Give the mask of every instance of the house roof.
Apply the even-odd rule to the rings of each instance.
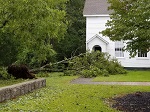
[[[85,3],[83,13],[84,16],[89,15],[107,15],[111,13],[113,11],[108,10],[109,2],[108,4],[107,0],[86,0]]]
[[[91,42],[93,39],[97,38],[104,42],[104,43],[108,44],[110,43],[97,34],[95,35],[86,42],[87,43]]]

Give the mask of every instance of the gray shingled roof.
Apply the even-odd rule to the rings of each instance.
[[[84,15],[97,15],[110,14],[111,13],[110,9],[108,12],[108,8],[109,4],[108,5],[107,0],[86,0],[85,3],[83,14]]]

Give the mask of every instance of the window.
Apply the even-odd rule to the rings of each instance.
[[[115,56],[118,57],[124,57],[123,46],[124,48],[124,43],[121,41],[116,41],[115,44]]]
[[[138,50],[138,57],[147,57],[147,51]]]

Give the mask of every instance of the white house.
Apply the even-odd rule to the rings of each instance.
[[[125,45],[126,44],[120,41],[115,41],[117,42],[112,41],[107,37],[103,37],[102,34],[98,33],[100,32],[106,28],[105,23],[110,19],[109,14],[112,12],[107,9],[109,5],[107,2],[107,0],[86,0],[85,3],[83,14],[84,17],[86,17],[86,50],[91,50],[89,51],[95,50],[99,50],[102,52],[106,52],[110,54],[112,58],[117,58],[124,67],[145,68],[150,68],[150,52],[146,53],[139,52],[138,55],[131,59],[128,52],[123,52],[122,49]]]

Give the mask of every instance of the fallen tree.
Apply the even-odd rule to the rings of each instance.
[[[76,56],[70,58],[66,58],[63,60],[53,63],[49,63],[39,68],[37,68],[29,70],[31,73],[36,73],[42,71],[49,71],[50,72],[55,71],[53,68],[53,66],[61,64],[64,65],[64,68],[67,68],[70,60],[74,59],[74,58],[82,56],[86,54],[87,53],[82,53],[77,56]],[[58,70],[59,71],[64,71],[62,70]],[[56,70],[56,71],[57,71],[57,70]]]
[[[83,53],[77,56],[72,57],[55,63],[50,63],[43,66],[42,67],[30,70],[30,72],[36,73],[41,71],[45,71],[52,72],[59,71],[64,72],[64,75],[81,75],[83,77],[95,77],[101,75],[106,76],[118,74],[125,74],[126,72],[119,62],[115,59],[111,59],[109,54],[105,53],[97,52],[90,52],[92,53],[86,52],[88,53]],[[60,65],[61,67],[58,66]]]
[[[65,71],[65,75],[80,75],[82,77],[91,77],[102,76],[106,76],[120,74],[125,74],[126,72],[119,62],[118,63],[117,59],[112,59],[108,53],[96,52],[90,52],[92,53],[86,52],[88,53],[81,55],[83,56],[77,56],[75,57],[71,60],[69,60],[69,66],[67,70]]]

